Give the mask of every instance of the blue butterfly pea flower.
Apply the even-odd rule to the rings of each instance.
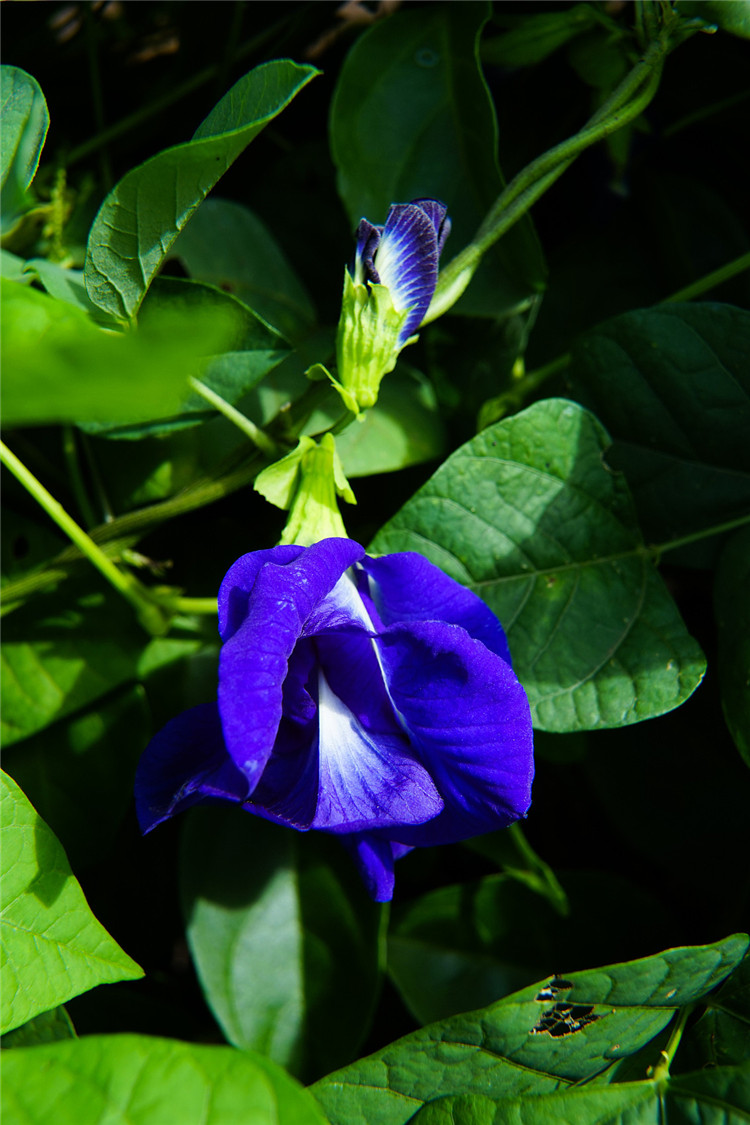
[[[337,537],[306,547],[288,545],[244,555],[229,569],[219,593],[221,648],[217,703],[197,707],[173,719],[149,744],[140,762],[136,782],[136,809],[144,833],[181,810],[206,801],[225,800],[239,803],[249,812],[301,831],[315,829],[337,834],[353,854],[374,899],[387,902],[393,893],[394,861],[413,847],[450,843],[506,826],[528,810],[533,769],[531,721],[527,697],[513,672],[502,626],[483,602],[418,554],[406,552],[371,559],[357,542]]]

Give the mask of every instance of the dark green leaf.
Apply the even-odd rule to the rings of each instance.
[[[383,223],[390,204],[422,197],[438,197],[446,203],[454,226],[444,253],[444,265],[470,241],[504,184],[496,161],[497,127],[493,108],[477,58],[477,43],[489,9],[484,3],[434,5],[420,10],[400,12],[378,23],[357,40],[342,69],[331,110],[331,144],[338,171],[338,186],[353,228],[363,215],[375,223]],[[504,237],[500,246],[489,253],[456,311],[495,317],[511,311],[543,287],[545,268],[530,220],[526,218]]]
[[[23,1025],[3,1035],[0,1041],[0,1045],[3,1049],[36,1046],[65,1039],[76,1038],[76,1032],[64,1006],[60,1006],[41,1013]]]
[[[197,310],[189,318],[167,309],[141,328],[124,334],[100,330],[82,309],[52,298],[32,288],[2,279],[3,314],[2,359],[4,374],[2,389],[4,423],[11,426],[68,421],[107,423],[133,421],[175,415],[186,395],[188,374],[201,374],[207,355],[222,351],[236,329],[233,311]]]
[[[436,1100],[419,1111],[412,1120],[419,1125],[504,1125],[511,1121],[520,1125],[548,1125],[561,1121],[584,1125],[680,1125],[700,1121],[702,1125],[734,1125],[747,1120],[750,1109],[750,1076],[745,1068],[726,1068],[652,1081],[634,1081],[605,1087],[593,1086],[526,1099],[504,1098],[493,1101],[480,1093]]]
[[[449,1095],[481,1093],[491,1098],[524,1099],[524,1106],[533,1105],[538,1098],[525,1095],[544,1095],[601,1073],[614,1061],[626,1058],[642,1048],[669,1023],[678,1007],[702,998],[731,972],[741,960],[748,946],[747,935],[736,935],[714,945],[675,949],[641,960],[568,975],[563,979],[554,976],[481,1010],[431,1025],[316,1083],[313,1089],[333,1125],[402,1125],[425,1103]],[[559,1115],[544,1121],[567,1119]]]
[[[171,256],[179,259],[192,278],[212,283],[237,296],[285,337],[294,341],[309,334],[315,323],[315,310],[309,295],[266,226],[249,208],[228,200],[213,198],[205,201],[198,209],[172,247]]]
[[[509,17],[515,21],[505,33],[487,40],[481,47],[481,58],[484,63],[511,67],[532,65],[540,62],[572,39],[598,24],[597,14],[593,6],[587,3],[579,3],[563,10],[544,12],[517,17]],[[505,23],[503,16],[501,11],[500,18]]]
[[[750,529],[745,529],[731,537],[721,557],[716,577],[715,604],[719,643],[718,663],[725,717],[733,738],[745,761],[750,765]]]
[[[132,789],[137,761],[151,733],[149,712],[142,687],[131,687],[67,721],[55,723],[4,756],[5,768],[29,797],[40,814],[62,842],[73,867],[79,871],[93,862],[100,862],[109,851],[132,799]]]
[[[560,879],[568,900],[568,914],[564,917],[539,895],[510,875],[493,875],[474,882],[444,887],[428,893],[394,912],[388,943],[388,971],[408,1008],[421,1024],[485,1006],[538,978],[550,963],[563,967],[589,963],[608,954],[632,955],[650,947],[657,935],[669,938],[661,903],[627,881],[611,873],[569,872]]]
[[[2,773],[2,853],[0,874],[3,906],[0,921],[2,940],[2,1015],[0,1026],[2,1032],[21,1026],[35,1016],[99,984],[142,977],[141,969],[128,957],[93,916],[58,841],[10,777]]]
[[[714,1066],[746,1063],[750,1056],[750,955],[746,955],[743,961],[721,988],[708,1000],[705,1012],[686,1035],[685,1050],[695,1066]]]
[[[626,473],[646,536],[658,544],[745,515],[750,503],[750,373],[746,359],[750,346],[750,312],[727,305],[707,303],[665,306],[625,313],[584,334],[573,352],[573,388],[596,413],[615,441],[607,462]]]
[[[0,205],[4,229],[11,229],[23,209],[26,192],[35,175],[49,124],[49,114],[44,96],[36,80],[19,68],[5,65],[0,68]]]
[[[256,1048],[299,1074],[316,1076],[352,1057],[368,1028],[378,983],[380,909],[368,899],[349,859],[337,843],[319,835],[306,837],[235,809],[208,809],[192,814],[187,827],[181,865],[183,898],[189,942],[206,998],[229,1041],[238,1046]]]
[[[113,688],[136,678],[137,661],[145,640],[143,632],[136,622],[131,608],[113,592],[103,593],[95,592],[81,595],[71,603],[51,598],[45,605],[47,613],[40,613],[38,606],[31,604],[15,611],[5,621],[1,663],[3,706],[3,744],[8,747],[92,702]]]
[[[84,274],[90,299],[98,306],[115,316],[130,318],[136,313],[152,280],[176,238],[215,183],[251,141],[318,72],[311,66],[300,66],[288,60],[275,60],[255,68],[232,87],[198,128],[191,141],[169,148],[127,173],[106,198],[90,230]]]
[[[287,1125],[325,1125],[325,1120],[313,1098],[280,1068],[258,1055],[223,1047],[201,1046],[148,1036],[88,1036],[78,1040],[9,1052],[4,1059],[3,1103],[9,1120],[22,1121],[27,1125],[41,1125],[50,1121],[50,1106],[54,1106],[55,1125],[125,1125]]]
[[[453,577],[478,593],[497,615],[507,631],[516,671],[528,694],[536,727],[547,730],[566,731],[625,725],[658,715],[679,705],[699,684],[705,665],[700,649],[689,635],[642,542],[625,482],[602,465],[609,438],[593,416],[575,404],[564,400],[545,400],[479,434],[455,453],[376,536],[370,547],[374,553],[417,549]]]

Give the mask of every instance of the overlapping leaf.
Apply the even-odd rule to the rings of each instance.
[[[129,318],[138,310],[151,281],[179,233],[212,187],[248,144],[271,121],[318,72],[311,66],[300,66],[288,60],[277,60],[261,65],[237,81],[197,129],[191,141],[167,149],[126,174],[105,199],[89,233],[85,270],[86,289],[93,303],[115,316]]]
[[[3,906],[0,921],[2,944],[2,1018],[0,1028],[3,1032],[18,1027],[35,1016],[99,984],[138,978],[143,974],[94,917],[69,866],[61,845],[12,779],[2,773],[2,853],[0,874]]]
[[[543,730],[565,731],[620,726],[657,715],[678,706],[700,682],[705,663],[645,550],[625,482],[602,464],[609,438],[593,416],[576,404],[563,400],[546,400],[486,430],[455,452],[375,537],[370,548],[376,553],[416,549],[480,595],[497,615],[508,634],[514,665],[531,701],[535,725]]]
[[[745,761],[750,765],[750,529],[745,529],[731,538],[722,556],[716,577],[715,599],[719,644],[719,671],[725,717],[735,742]]]
[[[300,839],[298,835],[240,811],[199,809],[189,820],[182,860],[182,883],[188,938],[206,998],[230,1043],[259,1050],[299,1074],[315,1077],[353,1057],[369,1026],[379,979],[379,942],[380,908],[369,901],[346,854],[335,842],[319,837]],[[238,857],[252,857],[252,862],[238,861]]]
[[[106,1119],[108,1125],[238,1125],[241,1121],[259,1125],[326,1125],[315,1099],[273,1063],[259,1055],[223,1047],[200,1046],[144,1035],[96,1036],[8,1052],[4,1060],[3,1105],[8,1120],[22,1121],[29,1125],[42,1125],[50,1120],[50,1107],[54,1107],[55,1125],[99,1125]]]
[[[641,960],[547,979],[482,1010],[433,1024],[318,1082],[313,1088],[332,1124],[401,1125],[425,1104],[443,1097],[481,1093],[490,1099],[523,1099],[524,1113],[542,1095],[550,1095],[605,1072],[610,1066],[642,1049],[669,1023],[678,1007],[698,1000],[728,976],[741,960],[748,946],[747,935],[736,935],[714,945],[675,949]]]
[[[49,114],[44,96],[36,80],[19,68],[5,65],[0,68],[0,205],[4,230],[14,225],[23,209],[26,192],[36,173],[49,124]]]

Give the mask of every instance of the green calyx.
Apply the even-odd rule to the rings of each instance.
[[[372,407],[377,400],[381,379],[394,368],[403,344],[399,342],[399,336],[408,316],[409,309],[399,311],[394,306],[388,286],[376,283],[364,284],[354,280],[346,269],[345,274],[342,308],[337,337],[337,354],[338,378],[345,404],[355,412]]]
[[[281,544],[296,544],[307,546],[329,537],[348,537],[338,506],[337,495],[353,505],[356,500],[343,471],[332,434],[326,433],[317,444],[311,437],[301,437],[296,448],[282,459],[261,472],[256,479],[254,487],[270,502],[278,507],[289,510],[289,516],[280,540]]]

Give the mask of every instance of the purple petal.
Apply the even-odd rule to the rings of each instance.
[[[145,833],[176,813],[207,800],[221,799],[242,802],[248,795],[248,781],[236,768],[225,748],[216,704],[205,704],[184,712],[171,721],[152,739],[139,762],[135,783],[136,810],[141,830]]]
[[[362,218],[358,226],[356,234],[356,257],[355,276],[357,280],[365,280],[369,282],[379,283],[380,279],[373,260],[381,239],[383,228],[372,224],[366,218]],[[361,278],[357,276],[361,269],[362,274]]]
[[[430,198],[412,200],[412,203],[422,209],[433,224],[437,237],[438,242],[437,246],[438,258],[442,252],[445,242],[451,230],[451,222],[447,215],[447,206],[438,200]]]
[[[372,606],[385,627],[401,622],[433,620],[461,626],[473,637],[510,664],[511,660],[504,632],[497,618],[478,596],[451,578],[417,552],[403,552],[375,558],[367,557],[356,567],[369,577],[370,581],[361,587],[363,601],[372,614]]]
[[[369,894],[377,902],[387,902],[392,899],[394,886],[394,861],[411,849],[369,833],[363,833],[340,837],[342,842],[348,848],[356,862]]]
[[[237,630],[245,619],[249,600],[257,575],[265,564],[270,562],[284,565],[297,559],[306,548],[295,545],[284,545],[265,550],[253,552],[241,557],[232,565],[222,581],[218,597],[219,631],[222,641],[228,640]]]
[[[245,556],[231,568],[220,589],[220,602],[224,607],[223,623],[229,636],[222,648],[220,657],[218,702],[226,745],[231,757],[254,787],[269,760],[282,716],[283,704],[283,685],[287,676],[289,660],[307,623],[347,568],[364,555],[363,548],[349,539],[327,539],[307,549],[286,548],[287,552],[297,551],[285,565],[269,560],[258,567],[253,556]],[[246,615],[235,631],[231,632],[243,607]]]
[[[421,207],[411,204],[398,204],[390,208],[379,247],[375,256],[375,265],[382,283],[389,288],[395,307],[399,310],[411,309],[399,336],[399,342],[403,343],[419,326],[429,306],[437,283],[438,269],[438,240],[433,222]]]
[[[325,678],[320,675],[318,696],[320,789],[313,828],[350,832],[409,824],[421,824],[441,813],[443,803],[427,771],[410,755],[408,742],[401,732],[370,732],[332,691]]]
[[[504,826],[525,814],[529,806],[533,766],[533,734],[527,697],[509,665],[457,626],[431,622],[416,622],[388,627],[377,641],[391,694],[416,752],[432,777],[446,805],[442,813],[425,825],[393,831],[392,836],[407,845],[429,845],[452,842]]]

